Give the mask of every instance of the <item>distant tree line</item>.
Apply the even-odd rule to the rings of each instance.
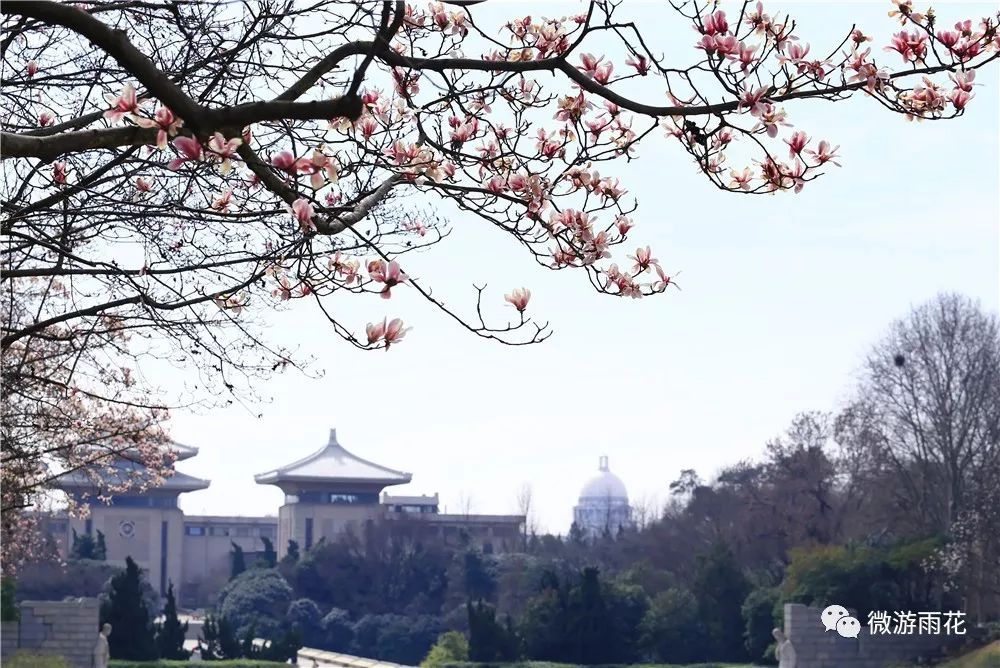
[[[725,467],[709,480],[688,469],[663,485],[669,501],[640,527],[588,540],[579,531],[567,537],[527,533],[520,553],[485,554],[470,542],[456,549],[406,530],[406,523],[372,524],[303,551],[292,541],[280,563],[271,544],[252,565],[234,544],[230,581],[220,593],[205,640],[227,657],[250,635],[271,639],[274,646],[299,644],[407,664],[525,659],[581,663],[667,662],[671,663],[772,661],[771,628],[780,624],[782,603],[842,604],[865,615],[872,610],[966,610],[973,622],[1000,619],[1000,333],[996,317],[960,295],[942,295],[894,324],[866,358],[856,387],[838,412],[801,412],[782,434],[766,443],[762,456]],[[31,578],[19,584],[38,590]]]

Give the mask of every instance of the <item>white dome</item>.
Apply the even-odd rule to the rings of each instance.
[[[580,500],[602,500],[606,499],[627,502],[628,496],[626,488],[621,479],[609,471],[607,457],[601,457],[600,464],[600,472],[585,483],[580,493]]]

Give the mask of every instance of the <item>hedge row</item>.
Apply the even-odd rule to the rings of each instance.
[[[672,664],[605,664],[583,666],[578,666],[574,664],[557,663],[538,661],[522,661],[512,663],[478,662],[449,662],[442,664],[442,668],[739,668],[733,664],[709,663],[692,664],[683,666]]]
[[[182,660],[162,660],[147,662],[120,660],[111,660],[108,668],[243,668],[277,668],[282,667],[287,668],[288,664],[276,662],[245,659],[237,659],[235,660],[214,661],[208,662],[202,661],[194,662]]]

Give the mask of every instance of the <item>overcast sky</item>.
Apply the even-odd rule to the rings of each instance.
[[[259,390],[270,401],[247,408],[174,413],[171,428],[175,440],[201,448],[200,456],[179,465],[179,470],[212,480],[210,489],[181,496],[188,514],[276,514],[283,497],[276,488],[255,485],[252,476],[302,457],[325,445],[329,428],[336,427],[342,444],[360,457],[413,473],[413,482],[396,493],[439,493],[447,510],[458,511],[461,498],[471,497],[473,512],[513,512],[518,487],[531,483],[542,529],[565,533],[579,490],[605,453],[634,498],[667,498],[667,484],[688,467],[709,478],[723,466],[760,455],[766,440],[780,433],[799,410],[835,410],[846,398],[863,354],[894,319],[941,291],[957,291],[979,299],[988,310],[997,310],[1000,260],[998,225],[998,70],[996,65],[982,75],[966,117],[943,123],[908,123],[861,96],[846,103],[807,102],[786,107],[794,127],[841,145],[842,166],[796,195],[745,197],[720,192],[699,174],[677,145],[659,136],[641,146],[636,163],[600,171],[618,175],[640,206],[627,250],[648,243],[667,271],[679,272],[682,289],[654,299],[622,300],[595,294],[581,272],[547,272],[505,237],[468,214],[450,215],[453,236],[405,266],[454,308],[473,306],[473,283],[486,283],[501,315],[503,293],[522,285],[532,289],[531,314],[551,322],[556,334],[543,345],[513,349],[477,339],[400,288],[390,302],[349,298],[336,302],[340,320],[357,324],[400,314],[414,329],[390,352],[360,352],[340,342],[311,309],[298,306],[268,317],[270,337],[314,356],[317,379],[289,371]],[[876,52],[899,25],[886,17],[890,2],[768,5],[794,14],[803,38],[825,53],[837,45],[854,22],[876,38]],[[490,17],[575,14],[583,5],[506,3],[491,9]],[[942,24],[995,11],[995,3],[935,3]],[[638,2],[621,10],[647,27],[676,16]],[[643,101],[663,104],[663,86],[660,82],[640,88]],[[879,61],[897,67],[895,54],[878,54]],[[695,33],[682,24],[684,38],[694,44]]]

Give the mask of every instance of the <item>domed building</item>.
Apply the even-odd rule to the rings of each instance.
[[[599,458],[599,473],[584,484],[579,497],[578,505],[574,507],[574,521],[578,528],[589,538],[598,537],[609,531],[613,536],[621,529],[631,528],[632,522],[627,490],[621,479],[609,470],[607,455]]]

